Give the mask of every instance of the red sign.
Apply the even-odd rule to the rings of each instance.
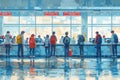
[[[11,16],[13,14],[10,12],[0,12],[0,16]]]
[[[44,15],[47,16],[58,16],[60,14],[57,12],[44,12]]]
[[[66,16],[80,16],[80,12],[64,12],[63,15]]]

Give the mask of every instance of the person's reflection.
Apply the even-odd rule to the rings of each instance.
[[[45,58],[45,68],[49,68],[50,66],[50,58]]]
[[[29,68],[31,78],[34,78],[36,73],[35,71],[34,60],[35,59],[30,59],[30,70]]]
[[[79,78],[79,80],[81,80],[81,78],[84,78],[82,80],[86,80],[86,74],[85,70],[86,68],[84,60],[84,58],[81,58],[80,63],[80,68],[79,75],[80,73]],[[82,72],[82,76],[81,74]]]
[[[111,71],[112,75],[118,75],[118,71],[117,64],[117,58],[114,57],[112,60],[111,65]]]
[[[57,66],[56,67],[57,63],[57,57],[52,56],[51,59],[51,66],[52,68],[56,68]]]
[[[6,58],[6,80],[11,78],[13,70],[11,65],[10,58]]]
[[[24,80],[24,67],[23,69],[24,61],[22,57],[20,62],[18,61],[19,72],[18,76],[18,80]]]
[[[101,65],[102,67],[101,58],[97,58],[96,65],[97,75],[95,76],[96,80],[99,80],[99,77],[102,71],[102,69]]]
[[[65,65],[64,70],[64,80],[69,80],[69,76],[70,72],[69,74],[70,70],[67,60],[66,62],[66,58],[65,60],[65,64],[64,67]]]
[[[84,58],[81,58],[80,64],[80,68],[83,68],[84,66]]]

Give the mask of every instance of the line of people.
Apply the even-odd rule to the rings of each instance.
[[[44,43],[45,49],[46,57],[55,56],[56,56],[55,52],[56,48],[57,36],[56,38],[55,32],[52,32],[52,34],[50,38],[49,35],[46,35]],[[18,57],[24,57],[24,47],[23,49],[24,43],[24,35],[25,31],[21,31],[21,35],[20,33],[16,38],[16,42],[18,45]],[[63,37],[63,41],[62,41],[64,45],[64,50],[65,48],[64,53],[66,58],[67,57],[69,56],[70,42],[70,37],[68,36],[68,32],[65,32],[65,36]],[[112,33],[111,39],[113,56],[117,56],[117,48],[118,38],[117,33],[116,35],[112,29],[111,33]],[[102,38],[98,31],[96,31],[95,41],[96,47],[96,54],[97,56],[101,56],[101,48]],[[35,57],[35,53],[36,43],[35,36],[36,35],[32,34],[29,39],[30,56],[31,57]],[[10,54],[11,40],[10,42],[11,36],[10,31],[7,31],[6,35],[5,36],[5,42],[4,42],[6,50],[6,56],[10,56]],[[82,35],[78,35],[78,40],[77,42],[79,43],[77,43],[79,47],[80,52],[79,52],[81,57],[84,56],[84,45],[85,39],[83,35],[81,34]]]
[[[57,36],[56,38],[55,32],[52,32],[52,34],[50,38],[49,39],[49,35],[46,35],[44,44],[45,48],[45,50],[47,57],[51,56],[55,56],[56,48]],[[25,31],[21,31],[21,35],[20,33],[16,38],[16,42],[18,45],[18,57],[24,57],[24,47],[23,49],[24,43],[24,35]],[[36,43],[35,36],[36,35],[32,34],[29,39],[29,43],[30,53],[30,57],[35,57],[35,53]],[[6,56],[10,56],[10,52],[11,42],[11,36],[10,31],[7,31],[6,36],[5,34],[5,39],[4,43],[6,50]],[[70,44],[70,40],[69,38],[69,42]],[[51,51],[50,49],[51,47]]]
[[[111,33],[112,34],[111,37],[111,46],[113,55],[111,56],[116,57],[117,57],[117,49],[118,37],[116,33],[112,30]],[[96,31],[95,43],[96,45],[96,53],[98,57],[101,57],[101,50],[102,38],[98,31]]]

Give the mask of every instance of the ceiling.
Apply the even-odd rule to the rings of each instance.
[[[47,10],[53,9],[51,10],[60,9],[58,10],[65,9],[69,9],[67,10],[72,9],[96,9],[94,8],[100,9],[98,8],[103,9],[112,9],[120,7],[120,0],[0,0],[0,9],[3,10],[7,10],[11,9],[15,10],[13,9],[17,10],[15,9],[19,10],[22,9],[22,10],[26,9],[24,10],[29,10],[33,9],[32,10],[36,9],[40,10],[38,9],[49,9]]]

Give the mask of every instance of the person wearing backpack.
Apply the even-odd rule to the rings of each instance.
[[[101,50],[102,38],[98,31],[96,31],[95,43],[96,45],[96,51],[97,57],[101,57]]]
[[[23,57],[23,52],[24,54],[23,50],[24,40],[24,35],[25,31],[21,31],[21,35],[20,33],[16,38],[16,42],[18,45],[18,57]],[[21,55],[20,53],[21,51]]]
[[[85,39],[83,35],[78,35],[78,44],[80,51],[80,56],[83,56],[84,54],[84,47],[83,47]]]
[[[6,35],[5,36],[5,42],[4,42],[6,50],[6,58],[8,56],[9,58],[10,54],[10,48],[11,40],[10,42],[11,36],[10,31],[7,31]]]
[[[52,32],[52,37],[51,35],[50,40],[51,52],[51,56],[55,56],[56,45],[57,39],[55,33],[56,32]]]
[[[69,35],[68,37],[68,32],[65,32],[65,37],[63,39],[64,46],[65,54],[65,58],[68,57],[69,52],[70,40]]]
[[[30,53],[30,57],[35,57],[35,53],[36,41],[34,37],[36,35],[32,34],[29,40]]]
[[[113,56],[117,56],[117,48],[118,38],[117,33],[116,35],[112,29],[111,34],[112,34],[111,37],[111,45],[112,43],[111,47],[112,45],[112,50]]]

